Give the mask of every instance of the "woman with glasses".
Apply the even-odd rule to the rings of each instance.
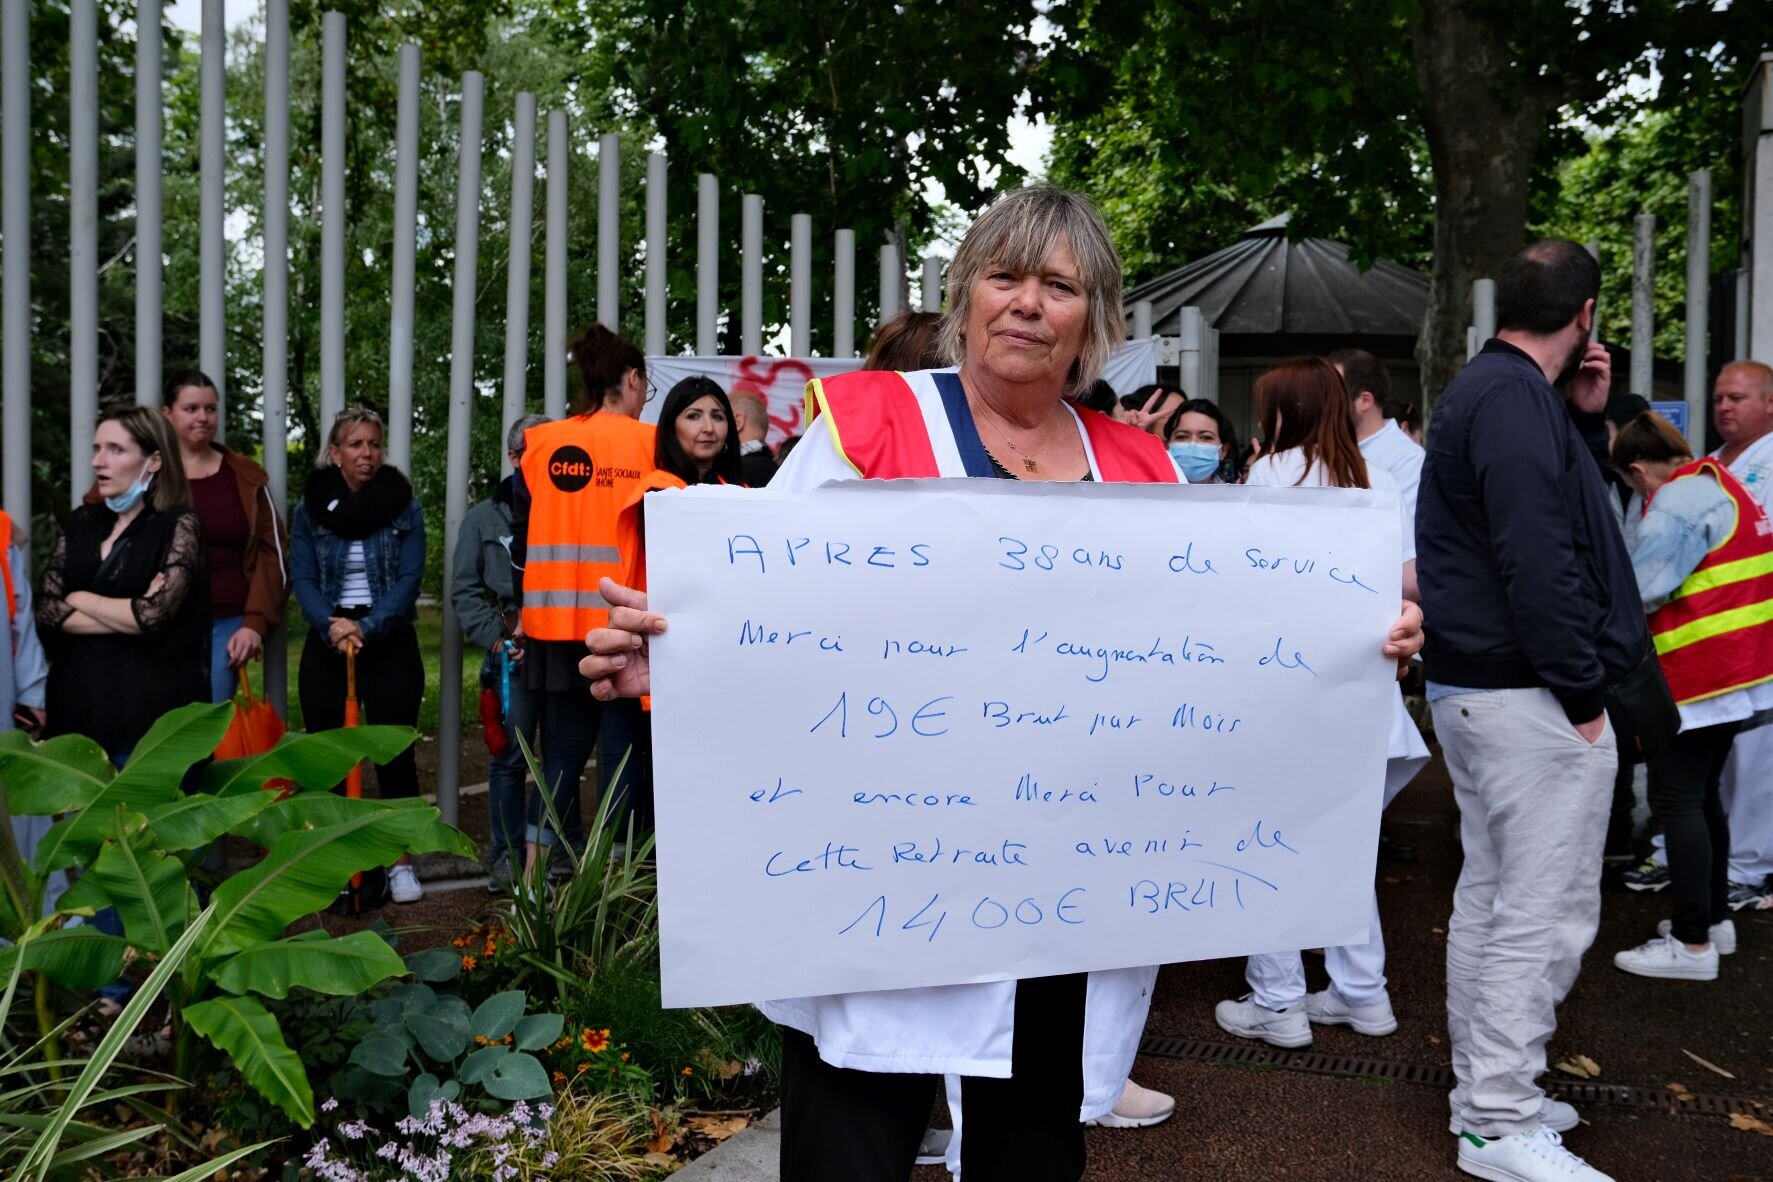
[[[531,798],[526,835],[526,870],[557,841],[556,820],[571,846],[584,845],[578,786],[594,746],[602,742],[600,765],[604,793],[632,791],[626,766],[623,784],[611,783],[638,727],[639,702],[600,705],[577,670],[587,632],[605,626],[608,608],[598,589],[601,577],[620,575],[617,517],[643,476],[654,467],[655,428],[637,421],[651,391],[643,355],[634,344],[601,324],[592,324],[569,346],[583,383],[578,414],[530,428],[513,491],[513,592],[521,607],[519,635],[526,637],[523,675],[527,688],[539,695],[543,772],[554,815],[551,819],[540,792]]]

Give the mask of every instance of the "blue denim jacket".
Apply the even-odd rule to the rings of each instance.
[[[395,623],[416,621],[416,604],[424,568],[426,543],[423,511],[415,498],[391,524],[363,539],[368,580],[373,602],[370,613],[359,622],[366,640],[375,638]],[[290,557],[293,589],[305,618],[322,637],[342,593],[346,552],[351,541],[314,522],[303,503],[298,503],[292,519]]]
[[[1662,484],[1651,501],[1647,512],[1638,515],[1643,503],[1635,498],[1627,515],[1625,534],[1645,611],[1654,613],[1698,567],[1708,552],[1722,542],[1735,526],[1736,506],[1715,480],[1696,474]]]

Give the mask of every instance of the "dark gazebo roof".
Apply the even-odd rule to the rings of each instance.
[[[1427,275],[1382,259],[1364,273],[1350,260],[1347,246],[1327,239],[1288,240],[1285,229],[1289,219],[1285,214],[1249,229],[1235,244],[1172,272],[1133,287],[1124,294],[1128,320],[1135,301],[1149,300],[1159,332],[1173,332],[1180,307],[1201,306],[1205,319],[1225,337],[1281,337],[1279,352],[1304,345],[1307,338],[1357,338],[1371,348],[1382,343],[1372,338],[1408,338],[1373,351],[1407,353],[1423,322],[1430,286]],[[1256,342],[1224,341],[1227,352],[1248,353],[1257,348]]]

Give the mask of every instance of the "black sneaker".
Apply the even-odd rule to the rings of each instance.
[[[1755,887],[1731,881],[1727,885],[1727,894],[1726,903],[1731,911],[1752,910],[1760,910],[1773,908],[1773,897],[1769,896],[1765,884],[1761,887]]]
[[[1670,885],[1671,880],[1667,866],[1648,859],[1635,868],[1624,872],[1622,880],[1627,889],[1640,892],[1660,892]]]

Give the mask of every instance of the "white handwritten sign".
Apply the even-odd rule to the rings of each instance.
[[[1400,538],[1395,494],[1349,490],[951,482],[856,482],[798,494],[705,487],[647,498],[651,599],[671,625],[652,646],[664,1004],[678,1006],[1013,978],[1364,941],[1395,676],[1378,649],[1399,606]]]

